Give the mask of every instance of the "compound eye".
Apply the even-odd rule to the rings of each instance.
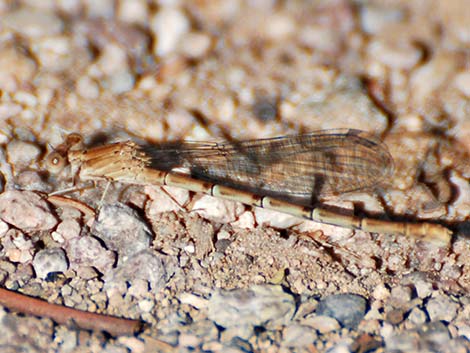
[[[65,159],[62,155],[57,152],[52,152],[46,157],[45,164],[45,165],[49,172],[56,174],[60,173],[65,167],[67,163]]]

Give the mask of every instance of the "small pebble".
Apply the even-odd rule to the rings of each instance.
[[[397,325],[403,321],[405,312],[401,309],[393,309],[386,313],[386,320],[390,323],[394,325]]]
[[[202,342],[202,338],[195,336],[197,335],[185,333],[181,333],[179,336],[179,342],[180,346],[185,347],[197,348]]]
[[[408,320],[414,324],[416,325],[420,325],[425,323],[427,319],[427,317],[424,311],[416,307],[410,311],[410,312],[408,316]]]
[[[79,237],[81,230],[80,224],[75,220],[73,219],[67,218],[69,219],[65,219],[57,226],[56,233],[60,234],[64,240],[68,240]]]
[[[8,49],[3,48],[1,57],[0,58],[0,88],[12,92],[17,90],[22,83],[30,81],[36,72],[36,62],[29,56],[24,53],[24,52],[14,48]],[[7,102],[3,102],[0,105],[0,117],[3,118],[14,116],[22,111],[22,105]]]
[[[105,288],[109,289],[118,286],[122,283],[130,283],[131,285],[137,280],[141,280],[148,281],[152,290],[155,292],[159,292],[166,284],[167,280],[172,274],[171,266],[167,263],[165,263],[165,257],[150,250],[144,250],[135,254],[134,254],[116,268],[105,275]],[[134,293],[135,296],[142,296],[149,290],[145,290],[145,293]]]
[[[337,295],[331,295],[325,298],[320,301],[316,311],[317,315],[323,315],[332,317],[339,321],[341,325],[347,328],[353,329],[358,326],[365,314],[366,306],[367,302],[364,298],[358,295],[350,294],[339,294]]]
[[[430,318],[431,322],[438,321],[444,321],[449,322],[453,320],[457,315],[457,311],[460,307],[459,303],[453,301],[447,296],[440,295],[430,299],[426,305],[426,311]]]
[[[81,278],[85,280],[90,280],[94,278],[97,278],[99,275],[93,266],[80,266],[80,267],[76,269],[76,273],[77,277]]]
[[[314,315],[316,316],[311,316],[302,321],[302,324],[307,325],[316,330],[322,334],[326,334],[326,333],[339,330],[341,328],[340,325],[336,319],[328,316],[318,315]]]
[[[57,224],[57,220],[52,214],[46,201],[33,192],[27,191],[21,191],[11,190],[0,194],[0,218],[4,221],[26,232],[39,231],[46,231],[51,229]]]
[[[204,195],[194,203],[192,211],[196,212],[204,218],[220,223],[227,223],[235,221],[238,217],[244,210],[244,205],[240,203],[222,199],[206,195]]]
[[[9,229],[8,224],[1,220],[0,221],[0,238],[4,236],[7,232]]]
[[[45,279],[49,273],[54,272],[65,272],[68,267],[67,259],[64,251],[60,248],[55,248],[51,249],[45,249],[38,251],[34,257],[33,262],[33,267],[35,271],[38,278]]]
[[[155,36],[155,45],[153,51],[155,56],[165,56],[176,50],[180,41],[190,28],[190,22],[183,12],[181,12],[178,8],[169,6],[163,6],[154,16],[151,20],[150,25],[151,30]]]
[[[32,260],[33,249],[33,245],[30,239],[25,237],[25,236],[20,230],[12,228],[13,229],[9,229],[2,239],[1,245],[5,254],[9,261],[17,263],[26,263]]]
[[[288,326],[283,330],[282,334],[283,338],[282,341],[282,345],[286,347],[295,348],[305,347],[313,343],[317,339],[317,335],[315,331],[310,327],[296,324],[293,324]]]
[[[263,226],[267,226],[276,228],[280,229],[284,229],[289,228],[302,223],[302,220],[295,216],[284,213],[263,208],[254,208],[255,219],[257,224]]]
[[[69,259],[71,268],[77,269],[83,266],[93,266],[102,273],[105,273],[114,267],[115,261],[115,254],[111,251],[104,248],[100,242],[95,238],[91,236],[84,236],[82,237],[77,237],[69,240],[66,244],[65,248],[68,260]]]
[[[393,307],[398,308],[404,308],[408,306],[412,298],[412,291],[410,287],[404,286],[396,286],[391,289],[391,295],[389,299],[389,301]]]
[[[155,305],[155,303],[151,300],[145,299],[147,300],[140,300],[138,305],[139,305],[140,310],[147,313],[151,312]]]
[[[141,353],[145,352],[145,343],[141,340],[135,337],[121,336],[116,340],[120,343],[126,346],[131,352],[136,353]]]
[[[19,170],[28,166],[32,163],[32,161],[37,159],[41,153],[41,152],[38,146],[32,143],[24,141],[18,140],[13,140],[9,142],[6,148],[9,162],[14,165],[15,169]]]
[[[46,193],[52,191],[51,185],[46,182],[40,175],[38,172],[31,170],[26,170],[19,173],[16,178],[15,182],[18,188],[22,190],[35,191],[45,192]]]
[[[402,20],[404,16],[403,11],[392,7],[379,6],[375,6],[371,3],[360,7],[360,14],[361,26],[364,31],[369,34],[373,34],[378,32],[388,25],[398,22]]]
[[[149,4],[145,1],[139,0],[122,0],[117,4],[118,8],[117,9],[117,15],[121,21],[125,22],[145,25],[147,20],[148,12],[148,8]]]
[[[109,205],[104,205],[101,209],[98,218],[94,223],[93,228],[93,233],[98,235],[104,242],[108,248],[118,252],[119,256],[119,261],[123,261],[127,258],[138,252],[149,248],[152,237],[151,231],[145,222],[139,214],[131,208],[120,203]]]
[[[63,29],[63,23],[60,18],[51,12],[40,11],[39,9],[24,7],[20,7],[19,9],[2,16],[1,23],[6,27],[26,37],[33,37],[50,36],[61,33]]]
[[[422,299],[425,299],[432,295],[433,290],[433,287],[431,282],[424,279],[418,279],[414,282],[414,286],[418,297]]]
[[[245,228],[250,229],[254,228],[256,223],[255,220],[253,212],[249,210],[244,212],[240,215],[236,221],[232,222],[231,223],[232,226],[239,228]]]
[[[133,74],[127,70],[121,70],[107,77],[101,81],[103,88],[115,94],[121,94],[132,90],[134,86],[135,82],[135,78]]]
[[[207,54],[211,46],[211,37],[203,33],[192,32],[185,35],[181,44],[180,43],[181,52],[186,56],[193,59],[197,59],[202,57]]]
[[[149,286],[148,281],[141,279],[135,279],[132,283],[127,292],[128,295],[131,295],[139,299],[143,297],[149,290]]]
[[[157,214],[165,212],[179,211],[185,205],[190,201],[190,196],[189,191],[181,188],[171,187],[163,187],[145,186],[145,193],[150,197],[150,202],[148,202],[146,212],[149,218],[153,218]]]
[[[422,57],[422,54],[418,47],[413,46],[409,44],[405,44],[401,47],[378,41],[372,41],[368,48],[369,55],[376,60],[380,61],[381,63],[394,69],[399,69],[408,70],[414,67]]]
[[[338,344],[327,350],[329,351],[326,352],[331,353],[351,353],[354,352],[349,349],[347,344]]]
[[[454,84],[465,97],[470,98],[470,72],[466,71],[463,71],[455,76],[454,80]]]
[[[272,285],[254,285],[246,289],[237,289],[229,291],[219,290],[215,292],[209,300],[208,311],[208,317],[219,325],[226,328],[241,326],[249,327],[266,325],[270,327],[275,327],[280,324],[286,323],[290,321],[295,311],[295,301],[293,296],[283,291],[282,286]]]
[[[184,304],[188,304],[192,306],[197,309],[203,309],[207,307],[208,305],[208,300],[192,293],[184,292],[179,295],[179,300]]]

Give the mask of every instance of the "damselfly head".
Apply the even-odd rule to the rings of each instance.
[[[69,151],[79,150],[83,148],[83,138],[80,134],[76,133],[70,133],[64,138],[64,142],[58,146],[54,148],[52,152],[45,158],[44,164],[48,171],[53,174],[58,174],[69,164],[68,159],[68,155]]]
[[[67,158],[57,151],[52,151],[46,158],[44,162],[46,168],[50,173],[54,174],[58,174],[65,168],[67,164]]]

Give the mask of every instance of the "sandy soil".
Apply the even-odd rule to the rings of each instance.
[[[470,44],[470,12],[466,0],[436,1],[234,1],[103,1],[0,2],[0,165],[2,193],[0,197],[0,282],[3,288],[80,310],[140,320],[147,325],[137,334],[119,335],[80,329],[75,321],[63,326],[51,319],[15,313],[7,307],[0,310],[3,352],[293,352],[466,352],[470,350],[470,257],[470,181],[470,77],[468,48]],[[81,133],[88,147],[128,139],[148,143],[183,139],[210,140],[260,138],[334,128],[356,128],[372,132],[386,143],[395,161],[394,177],[372,190],[338,196],[322,201],[351,213],[387,219],[416,222],[424,220],[445,225],[454,232],[449,245],[397,235],[374,234],[325,225],[169,187],[98,183],[88,187],[64,173],[52,174],[43,161],[72,132]],[[66,195],[76,201],[64,204],[46,196],[76,184],[81,189]]]

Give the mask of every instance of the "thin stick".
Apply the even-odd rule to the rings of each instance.
[[[132,335],[140,331],[143,323],[138,320],[124,319],[111,316],[87,312],[51,303],[7,290],[0,287],[0,304],[10,310],[36,316],[49,318],[57,323],[88,330],[104,331],[114,336],[125,335]]]
[[[372,187],[391,177],[393,170],[393,160],[384,144],[361,130],[321,130],[310,134],[228,143],[190,142],[168,143],[155,146],[141,146],[131,141],[114,143],[85,150],[74,147],[69,139],[47,158],[52,170],[57,170],[59,166],[69,165],[73,176],[85,180],[98,180],[147,185],[151,184],[181,187],[192,191],[286,213],[302,218],[347,228],[364,230],[368,232],[405,235],[436,242],[447,246],[450,242],[452,232],[442,225],[424,222],[398,222],[346,215],[320,207],[311,207],[283,200],[292,198],[309,203],[325,195],[339,194],[355,190],[364,190]],[[181,172],[189,169],[190,176]]]

